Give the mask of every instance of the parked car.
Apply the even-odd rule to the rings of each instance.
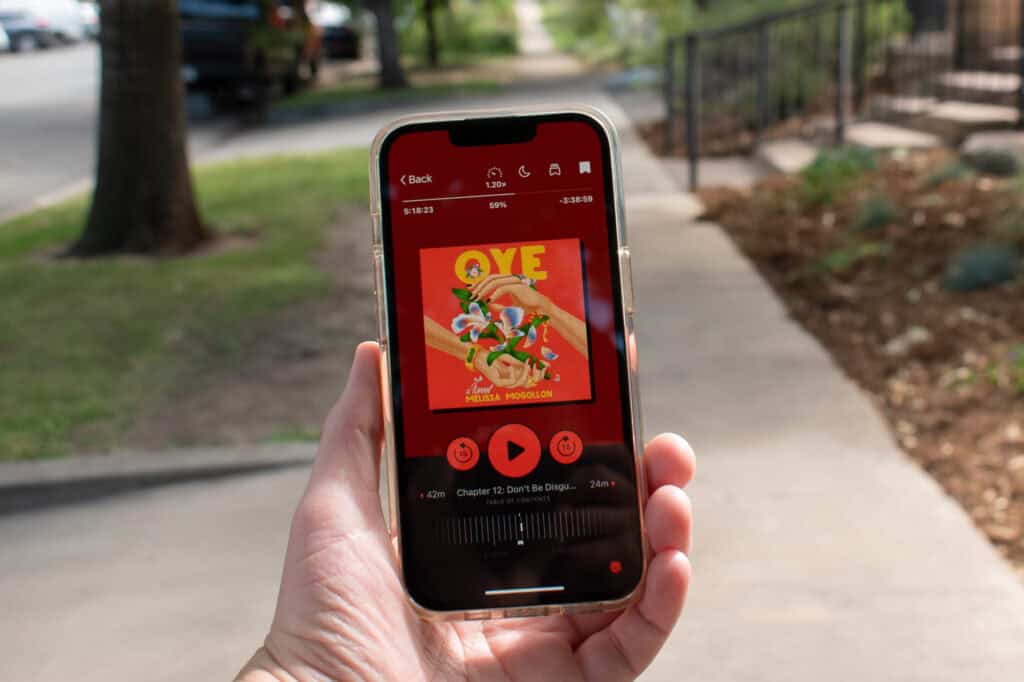
[[[353,13],[348,6],[334,2],[324,2],[318,1],[310,4],[310,14],[312,21],[322,30],[323,50],[325,57],[332,59],[340,59],[353,60],[360,58],[360,35],[354,26]]]
[[[310,20],[303,0],[179,0],[182,29],[183,59],[182,76],[189,90],[209,93],[216,96],[219,102],[223,96],[261,102],[268,98],[275,85],[280,85],[285,93],[290,93],[316,78],[321,58],[321,33]]]
[[[8,36],[6,32],[2,26],[0,26],[0,52],[4,51],[8,51],[10,48],[10,42]]]
[[[80,0],[79,8],[83,24],[83,32],[85,37],[91,40],[98,40],[100,31],[99,12],[98,3],[91,0]]]
[[[47,47],[63,42],[73,42],[82,40],[84,34],[81,16],[77,0],[0,0],[0,24],[8,34],[11,50],[16,52]]]

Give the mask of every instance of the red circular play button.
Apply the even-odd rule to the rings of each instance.
[[[523,425],[515,424],[509,424],[501,427],[492,435],[488,444],[488,456],[493,467],[502,475],[512,478],[519,478],[527,475],[535,469],[541,458],[541,446],[539,440],[533,431]]]

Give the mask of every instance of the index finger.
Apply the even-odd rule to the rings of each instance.
[[[664,485],[671,485],[681,488],[685,487],[695,475],[696,461],[693,449],[685,439],[675,433],[665,433],[657,436],[648,443],[645,449],[643,458],[647,485],[649,495]]]

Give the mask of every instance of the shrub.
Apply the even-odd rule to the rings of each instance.
[[[843,194],[865,173],[877,169],[877,164],[873,152],[867,149],[856,147],[848,147],[823,152],[807,167],[800,174],[802,181],[799,190],[801,200],[806,206],[817,207],[833,204]]]
[[[853,230],[860,232],[871,232],[880,231],[899,218],[899,210],[890,197],[883,193],[872,196],[861,206],[851,226]]]
[[[966,179],[973,175],[973,170],[966,164],[958,160],[949,163],[933,173],[927,178],[924,185],[926,189],[935,189],[947,182]]]
[[[1019,344],[1012,350],[1010,363],[1011,377],[1015,391],[1019,395],[1024,395],[1024,344]]]
[[[886,258],[891,251],[891,245],[886,242],[876,241],[868,241],[845,245],[832,250],[823,256],[819,262],[820,268],[831,274],[844,273],[863,261],[879,258]]]
[[[1014,247],[1010,244],[994,242],[983,242],[968,247],[956,255],[949,264],[943,284],[946,289],[956,292],[967,292],[989,288],[1013,279],[1019,271],[1019,257]]]
[[[963,154],[963,160],[979,172],[983,174],[1001,177],[1010,177],[1017,174],[1019,167],[1018,159],[1011,153],[998,150],[981,150]]]
[[[997,239],[1014,244],[1019,246],[1024,244],[1024,209],[1017,208],[1010,211],[1003,216],[997,224],[994,231]]]

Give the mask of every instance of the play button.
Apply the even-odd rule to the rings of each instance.
[[[515,458],[526,451],[526,448],[523,447],[515,443],[516,442],[509,441],[508,446],[508,458],[511,463]]]
[[[504,476],[512,478],[519,478],[527,475],[535,469],[541,458],[541,448],[539,440],[532,430],[522,425],[516,424],[509,424],[501,427],[492,435],[488,444],[488,457],[494,469]]]

